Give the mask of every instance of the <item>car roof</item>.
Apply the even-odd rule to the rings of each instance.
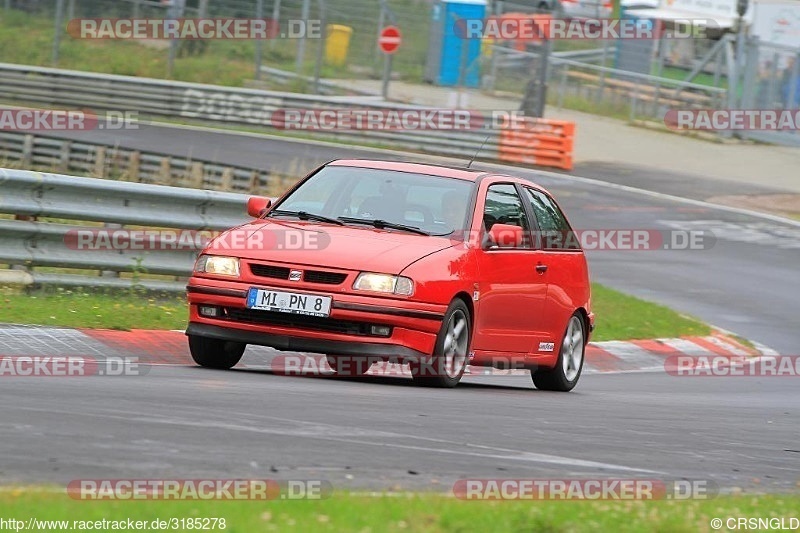
[[[477,169],[452,167],[448,166],[426,163],[362,159],[342,159],[329,162],[328,166],[344,166],[417,173],[432,176],[455,178],[474,182],[481,178],[486,177],[515,180],[522,182],[526,185],[531,186],[548,194],[551,194],[540,185],[536,183],[517,176]]]
[[[417,173],[434,176],[454,178],[472,181],[476,181],[480,176],[488,174],[485,171],[474,169],[448,167],[448,166],[423,163],[378,160],[358,159],[342,159],[329,162],[328,166],[344,166]]]

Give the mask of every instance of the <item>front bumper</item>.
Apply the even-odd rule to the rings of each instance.
[[[199,323],[190,323],[187,328],[186,335],[190,335],[271,347],[279,350],[290,351],[322,353],[326,354],[362,356],[406,360],[421,360],[428,355],[408,347],[399,345],[390,345],[382,343],[332,341],[327,339],[272,334]]]
[[[335,355],[365,355],[377,357],[415,359],[432,353],[447,305],[422,303],[409,300],[322,290],[301,285],[268,284],[192,277],[187,287],[190,312],[188,334],[272,347],[281,350],[314,352]],[[251,286],[329,296],[333,298],[330,316],[326,318],[313,318],[248,310],[245,305],[247,291]],[[197,310],[199,305],[214,305],[226,311],[222,317],[201,316]],[[387,336],[370,335],[364,332],[372,325],[391,326],[391,333]]]

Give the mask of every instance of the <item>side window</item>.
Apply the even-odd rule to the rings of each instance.
[[[568,224],[566,218],[558,207],[549,197],[542,192],[525,187],[526,192],[539,228],[541,241],[541,249],[566,249],[575,250],[580,249],[579,240]]]
[[[521,227],[526,237],[521,248],[532,248],[529,237],[530,229],[527,217],[521,200],[513,184],[496,184],[490,186],[487,191],[483,220],[487,233],[494,224],[507,224]]]

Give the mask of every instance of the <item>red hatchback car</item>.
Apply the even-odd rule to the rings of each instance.
[[[489,172],[401,162],[337,160],[316,169],[272,205],[267,198],[250,197],[247,211],[255,220],[220,234],[201,252],[187,287],[190,306],[189,345],[193,359],[202,367],[229,368],[238,363],[248,343],[277,349],[325,354],[332,368],[343,373],[365,373],[373,362],[387,360],[410,364],[415,382],[448,388],[457,385],[468,365],[531,369],[532,379],[538,389],[568,391],[576,385],[582,370],[585,348],[594,325],[587,263],[564,214],[548,192],[524,179]]]

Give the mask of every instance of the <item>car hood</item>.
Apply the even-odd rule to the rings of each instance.
[[[299,265],[318,266],[358,271],[368,271],[397,274],[409,265],[423,257],[457,244],[446,237],[425,236],[392,230],[381,230],[365,226],[340,226],[310,222],[259,219],[222,233],[208,244],[204,253],[236,256],[241,258]]]

